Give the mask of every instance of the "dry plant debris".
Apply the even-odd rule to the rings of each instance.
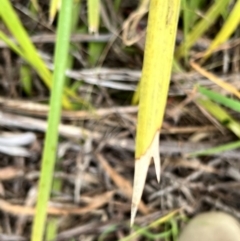
[[[120,33],[124,22],[130,14],[137,9],[137,3],[133,1],[122,1],[118,14],[111,14],[114,10],[113,1],[104,0],[101,5],[102,23],[106,31],[95,36],[85,33],[74,33],[70,39],[74,45],[69,54],[73,57],[73,66],[65,73],[69,80],[68,85],[83,99],[90,103],[90,107],[78,102],[75,110],[63,110],[59,132],[60,138],[57,156],[58,161],[54,175],[54,179],[61,182],[61,189],[53,192],[47,208],[51,218],[57,216],[57,234],[55,240],[102,240],[120,240],[128,236],[130,232],[129,222],[134,168],[135,133],[138,107],[131,105],[131,98],[137,87],[141,74],[147,13],[138,18],[132,31],[142,38],[136,38],[136,43],[130,47],[124,47]],[[195,86],[200,85],[226,96],[230,93],[239,97],[240,86],[239,67],[240,40],[237,33],[227,42],[218,47],[212,57],[207,60],[204,66],[200,66],[198,61],[211,44],[214,33],[221,23],[220,19],[214,28],[198,39],[189,52],[190,65],[183,65],[186,71],[172,73],[166,112],[161,133],[160,151],[162,163],[161,182],[157,183],[153,164],[151,162],[136,224],[140,227],[145,227],[174,210],[181,208],[176,219],[179,227],[184,226],[185,221],[179,217],[183,215],[191,217],[204,211],[219,210],[227,212],[240,219],[239,192],[240,180],[239,149],[232,150],[207,156],[193,157],[190,153],[215,147],[239,139],[197,105],[195,99],[200,96]],[[37,188],[44,136],[47,125],[49,91],[31,67],[21,58],[10,50],[4,41],[0,39],[0,241],[21,241],[29,240],[31,223],[35,208]],[[39,3],[42,13],[36,16],[27,7],[18,1],[12,1],[19,16],[49,69],[53,70],[53,49],[55,42],[56,25],[49,26],[46,13],[48,9],[45,1]],[[88,64],[89,45],[94,43],[104,44],[104,52],[101,57],[102,65],[92,66]],[[31,82],[30,93],[26,91],[26,87],[23,82],[22,67],[27,67]],[[80,11],[81,27],[86,23],[85,4]],[[185,39],[180,25],[177,35],[177,45]],[[151,232],[164,232],[163,226],[159,226]],[[237,112],[229,111],[237,121],[240,116]],[[8,33],[7,29],[0,22],[0,30]],[[143,234],[138,240],[149,240]]]

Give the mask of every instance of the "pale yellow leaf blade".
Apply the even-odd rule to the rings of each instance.
[[[138,208],[139,205],[141,201],[141,198],[147,174],[148,168],[152,158],[154,159],[157,178],[158,182],[160,181],[160,166],[159,145],[159,132],[157,132],[152,143],[148,149],[145,155],[141,156],[140,158],[136,160],[135,165],[135,169],[134,182],[133,186],[134,188],[132,200],[131,217],[131,225],[133,225],[134,221]]]
[[[197,40],[201,36],[209,29],[209,27],[213,25],[222,12],[226,7],[230,0],[221,0],[219,1],[215,1],[212,5],[208,10],[202,19],[194,26],[192,31],[187,35],[185,41],[177,48],[176,53],[176,57],[178,58],[182,57],[186,53],[188,49],[190,49]]]
[[[37,12],[39,9],[39,5],[38,0],[31,0],[32,4],[36,10]]]
[[[221,29],[218,33],[214,40],[213,40],[211,44],[205,53],[203,59],[204,57],[204,60],[210,56],[213,51],[223,43],[228,40],[228,39],[233,32],[237,27],[240,21],[240,0],[238,0],[228,18]]]
[[[167,1],[161,0],[151,0],[149,13],[144,60],[140,89],[140,99],[136,140],[134,187],[132,202],[131,223],[133,223],[142,194],[147,174],[147,170],[152,158],[154,160],[156,169],[157,179],[160,180],[160,169],[159,146],[159,134],[165,109],[168,92],[173,59],[173,56],[180,4],[180,0],[171,0]]]
[[[52,24],[54,20],[57,13],[61,6],[61,1],[63,0],[51,0],[49,12],[49,23]]]
[[[100,17],[100,0],[88,0],[87,5],[88,3],[88,26],[89,32],[93,34],[97,34],[99,29]]]

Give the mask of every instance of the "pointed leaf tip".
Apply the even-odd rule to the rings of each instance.
[[[138,122],[137,126],[136,141],[136,149],[135,154],[136,160],[135,164],[134,187],[132,202],[134,204],[132,207],[132,223],[136,214],[135,207],[138,207],[142,194],[146,178],[148,166],[152,157],[155,163],[155,168],[158,181],[160,181],[160,169],[159,146],[159,131],[162,125],[168,92],[170,80],[176,33],[181,0],[175,0],[168,1],[160,0],[151,0],[149,10],[148,22],[146,40],[144,55],[143,68],[140,87]]]
[[[135,160],[135,171],[134,175],[133,194],[132,200],[131,215],[131,226],[133,225],[134,221],[137,211],[142,195],[144,187],[148,169],[149,166],[152,158],[154,159],[156,174],[158,182],[160,181],[160,167],[159,146],[159,132],[158,130],[155,134],[154,138],[150,146],[144,155],[143,155],[138,159]]]
[[[131,219],[130,226],[132,227],[133,226],[137,211],[138,207],[136,204],[132,204],[131,211]]]
[[[161,165],[160,158],[159,143],[159,139],[160,131],[158,131],[155,135],[153,140],[152,147],[152,151],[153,157],[152,157],[154,162],[156,175],[158,183],[160,182]]]
[[[135,172],[134,176],[133,193],[132,199],[131,216],[131,224],[133,224],[141,198],[143,191],[147,174],[148,169],[150,162],[151,159],[150,156],[145,155],[141,157],[142,158],[136,160],[135,163]]]

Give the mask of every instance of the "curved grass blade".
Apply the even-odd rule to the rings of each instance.
[[[229,108],[238,112],[240,112],[240,102],[236,100],[230,98],[222,95],[214,91],[208,89],[201,86],[198,86],[198,90],[199,92],[207,97],[212,100]]]
[[[0,39],[1,39],[16,53],[26,61],[34,67],[34,63],[31,62],[32,60],[28,58],[28,56],[23,53],[25,52],[8,37],[1,31],[0,32]],[[64,93],[70,97],[75,101],[80,104],[86,107],[87,109],[92,110],[94,109],[91,104],[85,101],[78,96],[76,94],[73,90],[67,88],[67,87],[64,89]],[[63,105],[65,108],[66,109],[73,109],[71,104],[65,95],[63,98]],[[42,72],[38,72],[38,69],[35,68],[38,73],[43,79],[44,83],[48,86],[48,84],[44,81],[44,77],[42,76],[41,75]],[[52,74],[51,75],[52,77]],[[49,87],[50,89],[50,86]]]
[[[15,51],[22,57],[26,60],[34,67],[38,74],[42,79],[45,84],[48,88],[51,88],[51,83],[52,75],[46,66],[43,60],[39,56],[35,47],[31,41],[26,31],[20,21],[17,15],[8,0],[1,0],[0,15],[1,18],[17,41],[20,47],[19,47],[11,41],[7,39],[8,37],[2,32],[0,32],[0,37]],[[71,104],[68,99],[64,95],[63,100],[63,104],[66,109],[71,109]]]
[[[218,146],[213,148],[210,148],[208,149],[195,152],[190,153],[186,156],[196,157],[197,156],[203,156],[212,155],[227,151],[233,150],[239,148],[240,148],[240,141],[235,141],[237,142],[232,142],[227,144]]]
[[[63,93],[65,76],[65,72],[67,63],[67,57],[68,53],[70,36],[71,28],[71,17],[73,5],[73,0],[63,0],[62,7],[60,11],[58,25],[57,38],[54,58],[54,62],[55,66],[53,78],[53,87],[51,95],[50,104],[50,109],[48,121],[48,126],[46,135],[40,176],[38,197],[36,209],[36,214],[34,218],[33,228],[32,233],[32,241],[42,241],[43,239],[45,224],[47,213],[47,205],[50,194],[52,183],[58,139],[58,126],[60,121],[61,111],[61,101]]]
[[[199,99],[195,101],[200,105],[206,110],[219,121],[222,125],[226,127],[230,130],[237,136],[240,138],[240,123],[238,122],[232,117],[222,108],[218,105],[214,103],[210,100],[206,99]]]
[[[46,67],[44,63],[40,58],[36,50],[36,49],[30,40],[26,31],[22,25],[19,19],[8,0],[2,0],[1,2],[0,15],[9,30],[18,42],[23,52],[26,56],[37,69],[41,75],[40,75],[43,79],[44,80],[46,85],[49,87],[51,86],[51,77],[52,77],[50,72]]]
[[[167,98],[171,72],[175,42],[176,32],[180,7],[180,0],[173,0],[169,1],[161,0],[151,0],[148,21],[146,43],[142,76],[140,87],[140,99],[136,139],[135,166],[134,182],[133,186],[134,188],[132,200],[131,221],[131,225],[133,223],[142,194],[146,178],[147,172],[151,159],[153,159],[155,164],[157,179],[159,182],[160,178],[160,168],[159,145],[159,135],[164,113]]]
[[[235,5],[233,9],[228,18],[221,29],[218,33],[214,40],[212,42],[208,49],[206,51],[203,57],[203,61],[207,59],[218,46],[226,41],[227,41],[230,36],[234,31],[237,27],[240,21],[240,0],[238,0]]]
[[[160,225],[164,224],[168,222],[178,213],[179,213],[179,210],[175,210],[171,212],[155,221],[148,225],[148,226],[137,229],[137,230],[128,236],[118,241],[128,241],[135,240],[144,232],[149,229],[154,228]]]
[[[172,231],[171,229],[166,231],[162,231],[162,232],[156,234],[151,232],[151,231],[146,230],[142,230],[142,228],[138,226],[134,226],[134,229],[139,230],[139,234],[140,233],[142,238],[147,238],[149,240],[153,240],[166,239],[171,237]]]
[[[203,19],[196,24],[193,28],[193,29],[186,37],[185,41],[177,48],[176,52],[176,56],[177,58],[181,58],[185,54],[188,49],[190,49],[197,40],[204,32],[208,30],[211,25],[213,25],[216,20],[220,15],[229,2],[231,0],[217,0],[219,1],[214,1],[214,3],[209,9],[206,13]]]
[[[0,33],[0,39],[1,39],[16,53],[21,57],[24,59],[25,55],[24,57],[24,53],[22,49],[18,46],[6,35],[1,30]]]

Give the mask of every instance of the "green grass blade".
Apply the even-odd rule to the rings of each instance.
[[[172,72],[175,73],[183,73],[184,71],[183,67],[180,65],[179,61],[177,61],[174,57],[173,61]]]
[[[207,99],[198,99],[197,102],[200,105],[206,110],[213,116],[223,125],[225,126],[230,130],[237,136],[240,138],[240,123],[238,122],[233,118],[222,108],[218,105]]]
[[[114,0],[114,10],[117,12],[119,9],[121,4],[121,0]]]
[[[59,218],[57,217],[52,217],[47,220],[46,231],[46,241],[51,241],[55,239],[57,235],[58,230]],[[58,193],[61,192],[62,184],[62,179],[56,178],[54,178],[53,181],[52,188],[52,192]],[[56,163],[56,166],[55,170],[57,171],[61,171],[58,164],[61,160],[59,157]]]
[[[31,0],[31,2],[35,10],[38,11],[39,9],[39,7],[38,0]]]
[[[190,153],[187,155],[193,157],[200,156],[205,156],[217,154],[227,151],[233,150],[239,148],[240,148],[240,141],[235,141],[237,142],[232,142],[227,144],[218,146],[213,148],[210,148],[208,149],[195,152]]]
[[[179,210],[175,210],[160,218],[147,226],[140,228],[135,231],[128,236],[123,238],[120,240],[118,241],[127,241],[136,240],[138,236],[146,230],[157,227],[158,226],[168,222],[170,220],[179,212]]]
[[[173,217],[170,221],[171,228],[172,232],[172,237],[173,241],[177,241],[177,239],[178,241],[179,231],[176,219],[173,219]]]
[[[190,29],[190,22],[189,20],[191,15],[190,14],[187,10],[188,6],[188,1],[186,0],[182,0],[183,10],[183,26],[184,40],[186,40]],[[184,53],[185,58],[184,60],[186,65],[187,63],[187,49],[184,44]]]
[[[38,74],[42,79],[45,84],[48,88],[51,88],[51,83],[52,75],[43,61],[38,54],[36,49],[34,45],[32,43],[26,31],[20,21],[17,15],[11,5],[9,1],[10,0],[1,0],[0,15],[1,18],[17,41],[20,47],[18,48],[15,47],[14,46],[9,39],[6,43],[11,43],[10,47],[14,47],[13,49],[15,51],[19,54],[25,59],[34,67]],[[63,96],[63,104],[65,108],[70,109],[71,109],[71,105],[67,98]],[[3,34],[1,34],[1,37],[3,37]],[[6,39],[6,34],[5,36],[5,41]],[[19,53],[19,49],[21,50]]]
[[[89,43],[88,46],[88,60],[89,66],[92,66],[90,67],[96,66],[97,63],[102,53],[104,48],[107,45],[104,43]]]
[[[51,218],[49,218],[48,222],[47,220],[46,233],[46,241],[51,241],[55,239],[56,238],[59,219],[55,217]]]
[[[199,92],[207,97],[213,101],[214,101],[227,107],[235,111],[240,112],[240,102],[236,100],[226,97],[216,92],[200,86],[198,88]]]
[[[41,171],[39,186],[38,197],[36,209],[36,214],[34,218],[33,228],[32,233],[32,241],[42,241],[43,239],[46,218],[47,216],[47,205],[50,194],[54,169],[57,148],[58,138],[58,126],[60,121],[61,111],[61,102],[63,93],[65,74],[69,45],[71,26],[71,17],[73,4],[73,0],[62,0],[62,7],[59,16],[57,36],[56,46],[55,50],[54,61],[55,66],[53,78],[53,90],[51,94],[50,105],[50,109],[48,121],[48,126],[45,141]]]
[[[0,33],[0,39],[1,39],[16,53],[21,57],[22,57],[24,60],[26,56],[24,56],[24,53],[20,47],[16,45],[13,41],[9,39],[9,37],[5,35],[5,32],[4,34],[1,30]]]
[[[50,241],[55,239],[58,231],[58,225],[59,219],[56,217],[52,217],[52,218],[48,220],[46,230],[46,241]],[[71,29],[71,33],[75,33],[78,25],[79,18],[80,4],[80,0],[78,1],[75,0],[72,14]],[[52,191],[55,192],[60,192],[62,187],[62,180],[57,178],[54,178],[52,187]],[[66,87],[68,87],[68,90],[72,92],[73,95],[75,95],[76,91],[72,88],[73,87],[69,88],[71,81],[66,75],[65,78],[64,82]],[[67,69],[72,69],[74,60],[74,58],[72,55],[68,55],[67,60]],[[72,44],[70,46],[70,52],[76,51],[76,45]],[[53,21],[55,16],[55,12],[53,15],[50,15],[50,21]],[[81,83],[79,82],[74,82],[75,85],[79,85]],[[60,160],[57,161],[60,162]],[[50,8],[51,9],[52,5]],[[57,167],[59,166],[58,164]]]
[[[0,15],[8,28],[19,44],[24,53],[34,66],[37,67],[38,72],[42,71],[40,76],[45,80],[45,84],[49,87],[51,86],[51,74],[49,70],[46,67],[43,61],[39,57],[36,49],[30,40],[27,33],[13,9],[11,5],[8,0],[2,0],[1,2]]]
[[[172,231],[170,230],[164,231],[157,234],[154,233],[146,229],[142,229],[141,227],[135,226],[134,227],[135,230],[140,230],[138,231],[142,238],[144,237],[148,239],[149,240],[156,240],[166,238],[164,239],[169,238],[171,237]]]
[[[31,71],[29,67],[29,66],[23,64],[20,68],[20,81],[22,86],[25,93],[29,96],[32,94],[32,82]]]
[[[30,59],[24,53],[22,49],[18,46],[2,32],[0,30],[0,39],[1,39],[16,53],[21,57],[26,60],[29,64],[32,64]],[[92,110],[94,109],[91,104],[85,101],[76,95],[74,91],[70,89],[66,88],[64,90],[66,94],[67,95],[72,98],[72,99],[86,108]],[[72,109],[72,106],[66,98],[67,97],[63,97],[63,103],[65,103],[64,107],[67,109]]]
[[[193,27],[196,21],[199,17],[199,15],[197,13],[202,6],[206,4],[206,0],[196,0],[194,1],[187,1],[188,3],[186,11],[188,11],[189,12],[188,17],[188,21],[191,28]]]
[[[187,36],[184,42],[177,48],[176,53],[176,57],[179,58],[183,56],[189,48],[191,48],[193,45],[202,34],[209,29],[210,26],[213,25],[217,18],[221,13],[225,7],[226,7],[230,0],[219,0],[214,2],[214,3],[209,9],[206,13],[203,19],[196,24],[193,28],[193,29]]]
[[[186,0],[182,0],[183,18],[183,25],[184,41],[186,40],[188,35],[190,31],[194,25],[198,17],[197,13],[203,1],[201,0],[190,1]],[[184,54],[185,58],[185,63],[187,66],[187,52],[188,50],[184,44],[185,52]]]
[[[81,2],[80,0],[78,1],[75,0],[74,2],[74,6],[72,16],[71,34],[72,33],[76,33],[77,31],[78,24],[79,18],[79,14],[80,10]],[[67,69],[72,69],[74,61],[74,57],[71,55],[68,56],[67,65]],[[77,51],[77,47],[76,44],[71,44],[70,47],[70,52],[74,52]],[[70,82],[70,77],[69,79],[66,75],[65,79],[66,78],[65,82],[66,86],[69,86]]]
[[[118,226],[117,228],[117,225],[113,224],[111,225],[99,236],[98,241],[104,241],[105,239],[106,237],[107,239],[107,235],[117,230]]]

